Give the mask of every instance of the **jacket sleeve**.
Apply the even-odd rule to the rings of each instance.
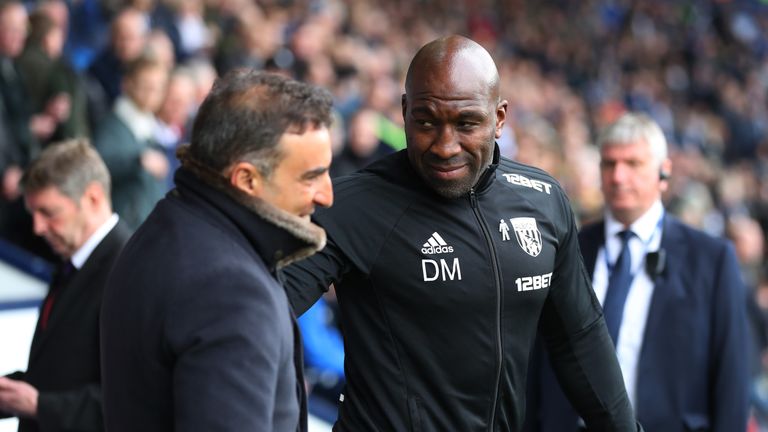
[[[37,419],[41,432],[61,430],[98,431],[103,430],[102,400],[100,384],[91,384],[71,391],[49,392],[40,392],[38,399],[38,414]]]
[[[742,281],[734,251],[729,244],[722,251],[718,264],[716,285],[712,302],[713,308],[713,344],[710,350],[711,378],[712,387],[710,394],[716,397],[716,401],[711,401],[712,431],[741,431],[746,430],[748,411],[749,377],[748,372],[747,351],[746,290]]]
[[[175,429],[186,432],[272,430],[277,403],[281,403],[276,397],[280,378],[280,360],[293,344],[280,329],[281,314],[290,314],[287,304],[276,301],[275,289],[230,273],[226,284],[216,283],[209,279],[197,281],[203,286],[217,286],[216,290],[190,289],[174,297],[174,307],[166,318],[165,328],[169,353],[169,359],[173,359],[172,386]]]
[[[561,242],[557,252],[552,287],[543,309],[540,324],[540,330],[547,348],[555,374],[566,395],[585,422],[589,431],[631,431],[642,430],[636,421],[625,389],[620,368],[602,315],[602,311],[592,289],[579,249],[575,222],[567,201],[563,198],[563,213],[568,218],[563,222],[564,232],[560,234]]]
[[[331,284],[339,282],[351,265],[346,257],[329,235],[324,249],[308,258],[288,266],[283,272],[286,292],[297,316],[301,315],[305,312],[327,291]]]

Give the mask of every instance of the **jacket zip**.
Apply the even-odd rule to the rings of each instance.
[[[487,226],[485,222],[478,204],[476,194],[473,187],[469,192],[471,206],[480,226],[491,256],[496,292],[497,307],[496,310],[496,333],[497,365],[496,376],[489,423],[488,426],[488,431],[493,431],[495,423],[498,402],[500,382],[503,360],[502,351],[501,328],[501,298],[502,294],[500,276],[498,265],[498,258]]]

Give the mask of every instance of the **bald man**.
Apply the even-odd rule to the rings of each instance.
[[[316,212],[315,221],[326,229],[329,241],[322,252],[287,269],[287,290],[297,313],[305,312],[332,283],[336,288],[344,331],[346,387],[342,395],[335,431],[520,431],[524,420],[526,376],[529,354],[539,327],[546,337],[560,380],[591,431],[638,431],[608,333],[579,254],[576,228],[567,198],[554,179],[542,171],[500,157],[495,140],[501,135],[508,103],[499,96],[499,76],[492,58],[482,47],[465,37],[451,36],[428,43],[415,56],[408,71],[402,105],[408,149],[388,156],[359,172],[336,180],[334,207]]]

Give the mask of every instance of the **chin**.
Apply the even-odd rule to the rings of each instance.
[[[473,185],[464,178],[453,181],[447,181],[431,178],[428,182],[431,189],[439,195],[446,198],[453,199],[461,197],[468,193],[471,189]]]

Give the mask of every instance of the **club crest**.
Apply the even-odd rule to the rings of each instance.
[[[512,225],[518,243],[525,252],[534,257],[538,256],[542,249],[542,243],[541,234],[537,227],[535,218],[527,217],[509,218]]]

